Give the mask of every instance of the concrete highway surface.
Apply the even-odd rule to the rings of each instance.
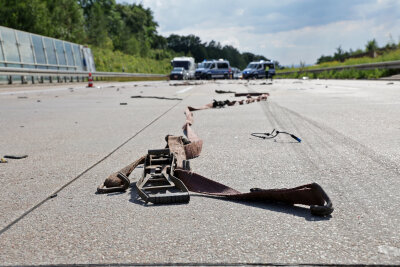
[[[192,81],[188,84],[172,81],[151,82],[95,83],[95,88],[86,88],[86,84],[38,85],[15,87],[0,86],[0,156],[26,154],[25,159],[8,159],[8,163],[0,163],[0,265],[22,266],[41,265],[55,266],[68,264],[80,266],[145,265],[208,265],[212,266],[258,264],[282,265],[291,264],[400,264],[400,81],[275,80],[271,83],[264,80],[237,81],[218,80],[214,81]],[[270,96],[267,101],[238,106],[195,111],[193,129],[204,142],[202,154],[190,162],[193,171],[243,192],[255,187],[266,188],[288,188],[315,182],[321,185],[331,198],[335,209],[330,217],[311,216],[308,206],[291,206],[275,203],[252,203],[232,201],[192,194],[189,204],[161,205],[144,204],[133,187],[124,193],[96,194],[96,188],[110,175],[153,149],[166,147],[164,138],[167,134],[182,135],[182,126],[185,121],[184,111],[187,106],[199,107],[216,100],[235,99],[234,94],[217,94],[214,90],[228,90],[238,92],[269,92]],[[250,136],[255,132],[269,132],[273,129],[290,132],[303,140],[300,144],[286,135],[264,140]],[[144,98],[130,98],[137,95],[179,98],[183,100]],[[143,169],[139,167],[130,177],[132,183],[139,178]]]

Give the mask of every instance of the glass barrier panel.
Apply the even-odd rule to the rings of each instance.
[[[77,65],[77,70],[82,70],[83,68],[83,60],[80,52],[79,45],[73,45],[73,48],[75,57],[76,67]]]
[[[2,45],[1,44],[2,40],[1,37],[2,39],[1,34],[1,27],[0,29],[0,61],[4,61],[4,58],[3,54]]]
[[[44,49],[41,36],[33,35],[32,36],[32,41],[36,58],[36,62],[39,64],[46,64],[46,60],[44,52]]]
[[[0,84],[4,84],[9,82],[8,81],[7,76],[1,76],[0,74]]]
[[[48,62],[48,64],[57,65],[57,60],[56,58],[55,49],[53,44],[53,40],[48,38],[44,37],[45,48],[47,56]]]
[[[65,50],[66,50],[67,62],[69,66],[74,66],[75,64],[72,51],[71,44],[66,42],[64,42]]]
[[[13,75],[11,77],[12,82],[15,83],[20,83],[21,81],[21,76],[17,76]],[[7,64],[7,67],[14,68],[21,68],[21,65],[19,64]]]
[[[11,76],[12,82],[15,83],[21,83],[21,77],[23,76]]]
[[[22,62],[25,63],[34,63],[33,52],[31,46],[30,37],[28,33],[17,31],[17,35],[18,41],[20,45],[19,45],[21,56]]]
[[[63,44],[63,42],[59,40],[55,40],[55,43],[57,55],[59,63],[59,65],[67,65]]]
[[[30,65],[24,64],[23,68],[34,69],[37,67],[34,65]]]
[[[19,64],[7,64],[7,67],[14,68],[21,68],[21,65]]]
[[[19,54],[18,52],[14,31],[6,28],[2,28],[2,38],[4,42],[3,43],[5,57],[7,61],[16,62],[20,62]]]

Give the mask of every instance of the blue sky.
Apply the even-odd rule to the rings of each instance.
[[[344,50],[364,48],[367,41],[375,38],[380,46],[387,44],[391,40],[398,44],[400,40],[400,0],[394,0],[258,0],[229,0],[116,0],[120,3],[141,3],[153,11],[155,19],[159,24],[158,31],[163,37],[173,33],[183,35],[193,34],[208,42],[212,40],[219,41],[223,45],[229,44],[234,46],[242,52],[248,51],[257,54],[261,54],[269,58],[277,60],[284,65],[298,65],[300,61],[312,64],[322,55],[332,55],[340,45]]]

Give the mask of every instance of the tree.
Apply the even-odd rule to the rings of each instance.
[[[0,0],[0,24],[12,28],[38,34],[65,40],[75,42],[81,42],[85,39],[84,20],[82,9],[75,0],[43,0],[15,1]]]
[[[326,56],[322,55],[321,57],[317,59],[317,64],[322,64],[322,63],[334,61],[333,57],[331,56]]]
[[[107,23],[108,21],[103,10],[101,5],[97,2],[92,5],[90,9],[86,23],[88,37],[89,43],[90,43],[98,47],[104,48],[113,49],[113,44],[111,39],[109,38],[107,28]]]
[[[341,47],[340,45],[336,50],[337,51],[334,55],[333,57],[335,61],[336,60],[342,62],[345,60],[346,56],[346,52],[344,52],[344,51]]]
[[[378,49],[378,45],[376,40],[374,39],[369,41],[368,41],[366,45],[366,52],[372,53],[376,51]]]
[[[79,43],[84,41],[86,36],[84,28],[84,22],[83,10],[78,4],[76,0],[47,0],[47,8],[49,13],[50,19],[50,24],[45,35],[53,37],[59,39],[66,40]]]
[[[16,0],[0,0],[0,25],[16,29],[34,33],[39,34],[46,34],[47,29],[50,25],[50,15],[46,5],[46,2],[39,0],[22,1]]]
[[[397,45],[395,43],[393,38],[391,34],[389,34],[389,40],[385,47],[387,49],[396,49],[397,47]]]

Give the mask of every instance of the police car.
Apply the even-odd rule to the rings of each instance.
[[[195,75],[196,79],[214,79],[218,78],[231,79],[232,77],[232,69],[231,69],[229,61],[221,59],[217,60],[202,61],[204,62],[200,64],[199,63],[199,68],[196,69]]]
[[[247,79],[256,78],[254,79],[263,78],[272,78],[275,74],[275,66],[273,61],[269,61],[259,60],[261,61],[250,62],[248,66],[244,69],[242,73],[243,75],[243,79]]]

